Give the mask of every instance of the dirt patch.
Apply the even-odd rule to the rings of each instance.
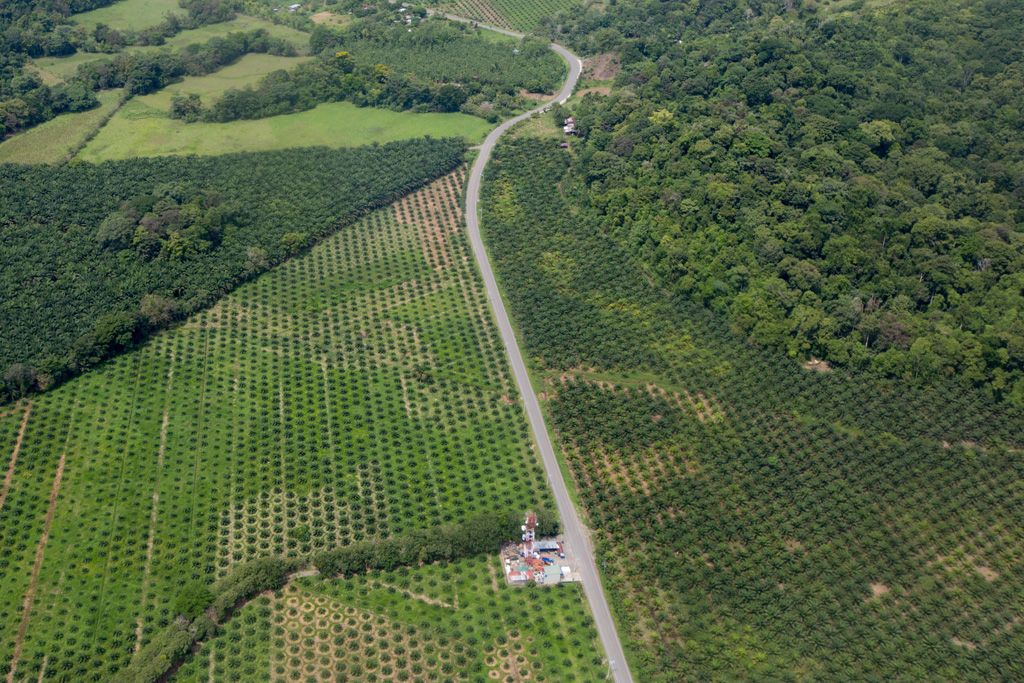
[[[550,100],[554,98],[554,95],[543,93],[532,93],[521,87],[519,94],[520,96],[525,98],[542,102]]]
[[[603,96],[611,95],[611,88],[606,86],[601,86],[599,87],[594,87],[582,89],[576,92],[576,96],[582,97],[587,94],[591,93]]]
[[[25,408],[25,410],[13,450],[11,458],[2,489],[0,492],[0,509],[2,509],[4,503],[11,483],[12,482],[15,468],[27,425],[33,402],[29,401]]]
[[[812,358],[801,366],[807,370],[811,370],[824,373],[831,372],[833,369],[828,362]]]
[[[349,17],[335,14],[329,11],[323,11],[311,16],[310,18],[315,24],[336,25],[343,25],[349,23]]]
[[[784,543],[787,550],[791,552],[795,552],[799,550],[803,550],[803,544],[799,540],[793,539],[785,539]]]
[[[989,567],[981,565],[974,565],[975,571],[979,573],[986,581],[991,582],[998,578],[999,573],[995,571]]]
[[[609,52],[586,58],[583,63],[583,72],[582,77],[585,79],[606,80],[613,79],[621,70],[621,62],[618,54]]]
[[[870,585],[872,592],[872,599],[878,599],[884,595],[891,592],[888,586],[884,584],[878,583],[872,583]]]
[[[978,647],[975,643],[957,638],[958,637],[954,637],[950,639],[952,643],[957,646],[966,648],[970,650],[974,650]]]

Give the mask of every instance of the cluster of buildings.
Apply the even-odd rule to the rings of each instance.
[[[532,581],[540,585],[550,585],[576,581],[575,576],[567,560],[563,542],[555,539],[541,540],[536,539],[536,514],[527,513],[522,530],[521,544],[508,543],[502,549],[502,557],[506,580],[511,586],[524,585]]]

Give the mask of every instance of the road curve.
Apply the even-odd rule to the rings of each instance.
[[[552,48],[569,64],[569,76],[555,100],[506,122],[491,132],[479,148],[479,154],[471,170],[466,192],[466,222],[475,258],[484,279],[486,290],[529,420],[561,517],[566,538],[576,554],[578,572],[593,614],[600,639],[607,655],[612,676],[617,683],[632,683],[632,678],[601,582],[588,535],[571,500],[544,423],[543,416],[501,297],[480,233],[478,206],[482,175],[493,148],[500,136],[516,123],[549,108],[554,101],[563,103],[570,97],[582,71],[582,63],[578,57],[559,45],[553,43]],[[511,36],[523,37],[517,33],[473,22],[449,15],[449,19],[470,23]]]

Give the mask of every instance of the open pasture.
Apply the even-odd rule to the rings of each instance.
[[[139,30],[159,24],[167,13],[182,13],[183,11],[176,0],[121,0],[110,5],[86,12],[74,15],[72,19],[75,24],[92,28],[95,24],[104,24],[112,28],[121,29]]]
[[[222,123],[187,123],[169,118],[166,111],[147,106],[143,102],[133,101],[125,105],[86,147],[79,156],[82,160],[96,162],[111,159],[174,154],[222,154],[232,152],[280,149],[301,146],[347,147],[421,137],[428,134],[437,137],[462,136],[472,143],[481,142],[491,125],[478,117],[462,114],[420,114],[371,108],[361,108],[346,102],[323,104],[309,111],[257,120]]]
[[[181,94],[199,94],[203,99],[204,103],[208,104],[229,88],[241,88],[249,84],[254,84],[265,75],[279,69],[287,70],[308,59],[301,57],[284,57],[252,52],[243,56],[236,62],[208,75],[195,77],[187,77],[154,93],[136,98],[137,102],[157,110],[168,111],[174,96]]]
[[[0,417],[0,444],[8,483],[0,507],[0,539],[5,549],[0,580],[0,664],[13,681],[109,679],[151,635],[169,622],[173,598],[188,581],[210,583],[238,561],[269,555],[304,556],[318,549],[456,520],[477,511],[551,503],[542,469],[532,453],[529,433],[461,226],[459,204],[464,171],[443,178],[394,206],[380,210],[222,299],[216,306],[128,353]]]
[[[220,636],[206,645],[171,679],[179,683],[202,683],[237,680],[374,682],[379,681],[486,681],[589,682],[603,679],[604,669],[595,630],[578,585],[530,589],[509,588],[499,579],[501,570],[495,557],[478,558],[332,580],[311,577],[299,579],[275,595],[262,596],[239,610]]]
[[[120,101],[121,90],[111,90],[98,93],[101,105],[89,111],[62,115],[0,143],[0,163],[52,164],[61,162],[91,134],[113,110]]]
[[[308,46],[308,34],[261,19],[243,15],[239,15],[232,21],[203,26],[193,30],[187,30],[169,38],[160,46],[130,46],[124,51],[147,52],[173,52],[193,43],[202,44],[212,38],[225,36],[229,33],[263,28],[267,30],[270,36],[288,40],[302,53]],[[64,80],[76,76],[78,65],[99,60],[110,59],[112,55],[97,53],[78,52],[65,57],[40,57],[32,60],[31,64],[44,74],[44,78]]]

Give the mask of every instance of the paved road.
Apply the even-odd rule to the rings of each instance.
[[[479,154],[472,168],[467,189],[466,219],[471,243],[515,378],[539,449],[564,527],[564,535],[576,552],[578,571],[595,620],[599,635],[608,658],[613,679],[618,683],[632,683],[632,679],[595,563],[589,536],[571,500],[544,423],[543,416],[507,314],[480,234],[478,208],[480,186],[484,168],[498,139],[509,127],[537,112],[541,112],[552,106],[550,102],[528,113],[507,121],[490,133],[479,149]],[[570,68],[569,78],[554,100],[564,103],[571,95],[582,69],[582,64],[578,57],[557,44],[551,47],[566,60]],[[477,24],[486,28],[517,37],[522,34]],[[452,16],[448,18],[462,21],[467,20]]]

